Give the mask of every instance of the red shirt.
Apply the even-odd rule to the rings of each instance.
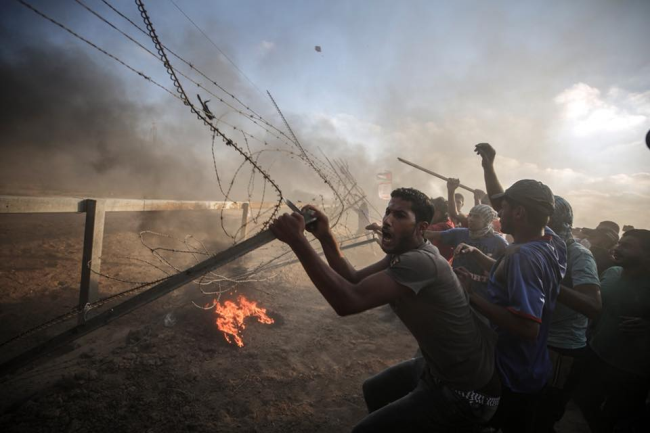
[[[441,254],[445,259],[449,261],[453,256],[454,248],[439,241],[431,241],[431,243],[437,247]],[[434,224],[430,224],[427,228],[427,230],[432,231],[443,231],[455,228],[455,226],[451,219],[447,218],[447,220],[439,222]]]

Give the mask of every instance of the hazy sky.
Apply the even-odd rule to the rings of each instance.
[[[573,204],[576,226],[592,226],[606,219],[650,229],[650,152],[643,140],[650,127],[649,1],[488,1],[175,1],[248,77],[243,77],[213,45],[167,0],[145,2],[161,41],[279,126],[283,125],[261,92],[271,91],[303,144],[316,153],[345,159],[370,196],[377,196],[375,173],[391,169],[397,186],[413,186],[435,196],[445,193],[445,183],[398,163],[397,155],[484,190],[479,158],[471,151],[477,142],[489,142],[498,150],[497,169],[504,186],[524,177],[541,180]],[[142,194],[206,197],[214,190],[209,132],[176,99],[14,1],[5,1],[0,5],[2,78],[10,92],[1,97],[2,182],[22,188],[32,178],[47,186],[51,177],[72,176],[58,188],[69,189],[81,179],[94,175],[104,183],[143,184]],[[73,1],[27,1],[167,87],[173,88],[161,64]],[[322,185],[306,168],[274,156],[265,163],[287,195],[322,191]],[[151,42],[99,0],[83,1],[151,49]],[[207,95],[215,114],[270,142],[264,131],[242,119]],[[133,1],[109,0],[140,26],[142,23]],[[234,171],[241,160],[226,150],[216,156],[226,173]],[[197,87],[182,79],[192,98]],[[155,144],[150,137],[154,120],[158,138]]]

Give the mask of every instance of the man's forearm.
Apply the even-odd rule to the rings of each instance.
[[[496,260],[488,256],[481,251],[477,249],[473,256],[474,259],[483,270],[489,272],[492,268],[496,262]]]
[[[487,167],[484,167],[484,176],[486,187],[487,193],[490,198],[494,195],[505,192],[503,188],[499,181],[493,163]],[[495,210],[499,211],[500,209],[501,200],[491,200],[492,205]]]
[[[596,285],[584,285],[583,290],[578,290],[579,285],[575,288],[569,288],[564,286],[560,286],[558,301],[570,308],[584,315],[593,321],[598,318],[602,309],[602,305],[599,287]]]
[[[448,188],[448,209],[449,215],[453,218],[451,219],[456,219],[458,216],[458,211],[456,206],[455,195],[455,190],[450,188]]]
[[[539,325],[533,321],[516,316],[505,308],[501,306],[491,303],[477,294],[470,294],[470,301],[474,307],[492,323],[514,335],[523,338],[532,340],[537,338],[539,331]]]
[[[437,242],[441,240],[441,231],[437,231],[427,230],[424,233],[424,237],[428,240],[433,242]]]
[[[357,283],[358,281],[356,269],[347,261],[339,247],[338,243],[333,234],[331,234],[323,239],[319,239],[329,266],[337,273],[351,283]]]

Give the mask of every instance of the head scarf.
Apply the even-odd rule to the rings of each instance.
[[[475,239],[494,234],[492,223],[498,216],[497,212],[491,207],[484,204],[480,204],[475,206],[470,210],[470,214],[474,215],[480,219],[481,223],[481,227],[477,230],[469,229],[469,235],[471,239]]]
[[[555,210],[549,222],[549,227],[562,239],[566,242],[567,241],[573,238],[572,234],[573,214],[572,207],[566,200],[561,197],[556,195],[555,197]]]

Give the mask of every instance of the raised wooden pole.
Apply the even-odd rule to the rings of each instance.
[[[85,206],[86,212],[86,218],[85,225],[80,288],[79,305],[81,309],[78,318],[78,323],[84,323],[85,319],[85,315],[83,309],[86,304],[96,302],[99,298],[99,277],[98,273],[100,270],[105,220],[105,200],[98,200],[88,199]]]
[[[439,178],[447,182],[449,178],[446,177],[427,169],[420,166],[411,162],[398,157],[397,159],[401,162],[411,166],[424,172]],[[459,183],[459,187],[467,190],[473,193],[475,192],[475,190],[465,185]]]

